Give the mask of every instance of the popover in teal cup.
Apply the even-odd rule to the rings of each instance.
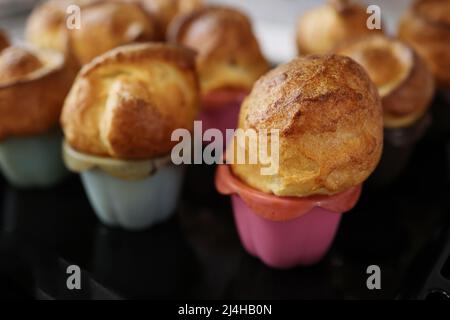
[[[64,68],[65,60],[62,53],[23,46],[10,46],[0,51],[0,166],[3,174],[12,185],[19,187],[46,187],[55,184],[69,173],[64,166],[61,154],[62,136],[58,121],[64,100],[70,88],[71,81]]]
[[[192,130],[198,107],[198,84],[193,53],[186,49],[164,44],[147,43],[123,46],[113,50],[95,59],[81,70],[64,105],[62,116],[62,123],[65,136],[64,156],[67,166],[73,171],[79,173],[91,204],[100,221],[112,227],[121,227],[128,230],[141,230],[168,219],[175,211],[183,177],[183,168],[174,164],[171,157],[172,149],[178,142],[172,140],[172,133],[179,128],[188,133]]]

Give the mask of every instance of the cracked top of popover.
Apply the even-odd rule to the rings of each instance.
[[[381,102],[376,87],[362,67],[350,58],[336,55],[314,55],[298,58],[271,71],[257,81],[251,93],[242,104],[239,122],[239,129],[253,129],[257,131],[274,129],[279,130],[279,169],[275,175],[262,175],[260,169],[268,166],[260,161],[257,165],[247,164],[233,164],[232,169],[234,174],[246,184],[260,191],[281,196],[304,197],[314,195],[331,195],[345,191],[364,182],[377,166],[381,155],[383,143],[383,124]],[[248,145],[243,145],[236,139],[236,148],[249,152]]]
[[[190,50],[164,44],[149,43],[123,46],[98,57],[82,68],[65,103],[62,116],[62,123],[66,139],[70,146],[80,152],[91,155],[129,160],[155,158],[167,155],[175,143],[171,141],[171,134],[175,129],[184,128],[191,131],[198,107],[198,82],[196,77],[194,55]]]

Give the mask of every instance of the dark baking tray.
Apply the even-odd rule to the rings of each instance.
[[[361,200],[355,209],[345,215],[333,246],[324,260],[319,265],[283,271],[272,270],[244,252],[237,236],[228,199],[217,195],[213,187],[214,166],[189,166],[181,204],[175,217],[168,222],[141,233],[129,233],[104,227],[97,220],[89,205],[78,177],[73,176],[62,184],[50,190],[17,190],[7,185],[3,180],[0,184],[0,296],[14,298],[69,299],[124,299],[137,298],[160,299],[410,299],[445,298],[444,291],[449,289],[450,265],[449,261],[450,185],[446,135],[430,134],[419,143],[406,170],[396,182],[382,189],[365,188]],[[68,291],[66,285],[66,267],[76,263],[82,270],[82,291]],[[368,290],[366,269],[370,265],[378,265],[381,269],[381,290]],[[446,107],[440,99],[436,99],[433,109]]]

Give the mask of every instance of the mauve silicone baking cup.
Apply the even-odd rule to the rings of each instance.
[[[216,177],[216,188],[222,194],[231,196],[237,230],[244,248],[252,255],[259,258],[268,266],[279,269],[284,269],[315,264],[323,258],[331,246],[338,228],[343,213],[352,209],[359,199],[361,192],[361,186],[354,187],[342,193],[331,196],[316,196],[300,198],[292,197],[280,197],[255,190],[246,185],[233,176],[228,165],[219,165]]]
[[[235,129],[237,126],[239,115],[241,105],[248,92],[232,90],[233,91],[228,91],[214,92],[202,98],[202,111],[200,112],[199,119],[202,123],[203,131],[210,129],[216,129],[220,130],[225,140],[226,137],[226,129]],[[224,139],[224,150],[225,148],[225,141]]]

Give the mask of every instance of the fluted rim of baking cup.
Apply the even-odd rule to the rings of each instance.
[[[235,177],[231,172],[229,165],[218,165],[215,182],[217,190],[222,194],[227,195],[239,195],[240,197],[251,210],[260,216],[268,220],[275,221],[289,221],[300,217],[317,207],[339,214],[347,212],[354,208],[360,197],[362,189],[362,185],[355,186],[341,193],[334,195],[321,195],[305,197],[282,197],[271,194],[264,193],[248,186]]]
[[[63,143],[63,158],[65,163],[69,170],[78,173],[84,172],[97,169],[102,171],[114,177],[125,180],[140,180],[152,176],[160,169],[172,163],[170,155],[164,157],[145,160],[125,160],[102,157],[85,154],[75,150],[65,141]]]

